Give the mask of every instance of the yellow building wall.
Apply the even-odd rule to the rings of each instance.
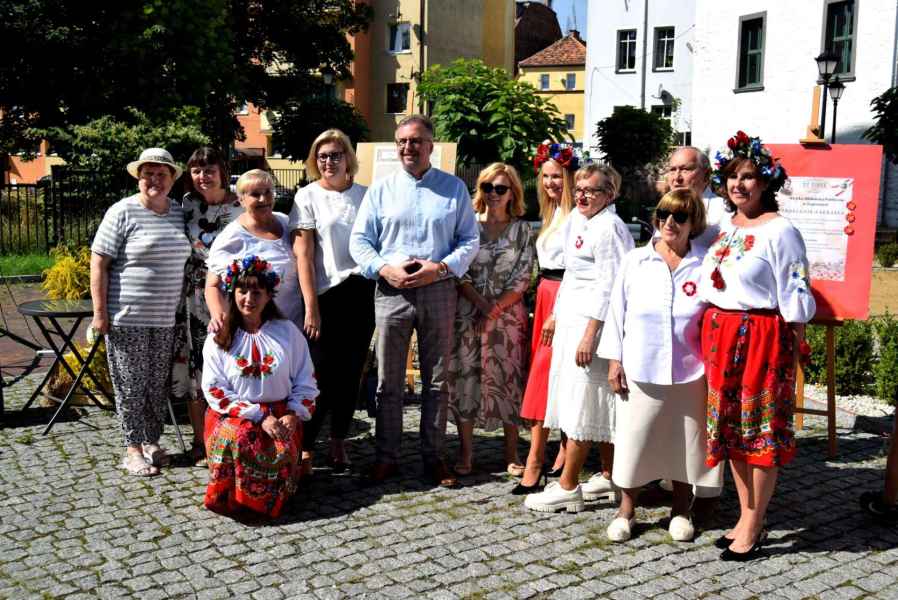
[[[520,72],[519,79],[531,84],[536,88],[539,95],[556,106],[562,116],[569,114],[574,114],[574,128],[568,131],[574,141],[581,142],[592,135],[592,128],[584,125],[585,95],[584,91],[585,81],[585,66],[562,66],[560,67],[522,67]],[[568,73],[576,73],[575,90],[570,90],[565,89],[564,81]],[[549,90],[540,90],[540,81],[543,74],[549,74]]]
[[[511,73],[514,69],[514,24],[516,15],[515,2],[511,0],[485,0],[482,27],[482,57],[484,62],[492,66],[501,67]]]

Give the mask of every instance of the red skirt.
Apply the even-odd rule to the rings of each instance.
[[[720,309],[712,306],[704,313],[701,342],[708,384],[707,427],[708,433],[706,464],[711,467],[728,459],[765,467],[782,466],[792,461],[796,451],[793,424],[795,380],[792,329],[776,311],[733,311]]]
[[[279,516],[285,503],[296,490],[299,475],[297,467],[300,454],[302,431],[301,423],[296,429],[292,438],[287,442],[275,440],[262,430],[261,425],[248,420],[229,416],[207,409],[205,421],[205,442],[210,475],[204,500],[205,507],[217,513],[233,516],[249,511],[275,518]],[[265,415],[272,414],[278,418],[286,414],[286,401],[260,404]]]
[[[547,401],[548,383],[552,352],[551,346],[541,345],[541,333],[544,322],[551,316],[559,286],[561,282],[543,278],[540,282],[537,289],[531,344],[531,360],[528,378],[521,407],[521,418],[536,421],[543,421],[545,417]]]

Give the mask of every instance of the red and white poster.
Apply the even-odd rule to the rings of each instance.
[[[868,317],[877,211],[879,200],[882,153],[881,146],[867,145],[802,146],[798,144],[769,144],[771,154],[780,160],[790,178],[777,195],[781,214],[789,218],[801,232],[805,242],[810,266],[811,285],[817,305],[816,321],[856,319],[863,320]]]

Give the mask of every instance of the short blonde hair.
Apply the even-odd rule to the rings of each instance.
[[[359,167],[357,158],[349,138],[345,133],[338,129],[328,129],[321,133],[312,144],[307,158],[305,162],[307,172],[314,179],[320,179],[322,176],[317,166],[317,154],[320,147],[326,143],[338,143],[343,149],[347,173],[351,178],[356,175]]]
[[[523,188],[519,174],[515,168],[504,163],[497,162],[491,164],[480,172],[477,179],[475,194],[473,201],[474,210],[478,213],[485,213],[487,208],[485,194],[480,190],[480,185],[491,180],[500,175],[504,175],[509,179],[512,197],[507,206],[508,211],[511,216],[518,217],[522,216],[525,211]]]
[[[689,215],[690,231],[690,239],[695,238],[706,230],[706,213],[704,204],[699,196],[692,189],[676,189],[668,192],[661,198],[656,208],[672,212],[683,211]],[[653,212],[652,223],[656,230],[660,230],[660,221]]]
[[[601,163],[591,163],[582,167],[575,173],[574,178],[575,182],[592,176],[596,174],[601,174],[604,178],[611,189],[609,191],[612,201],[618,197],[620,192],[622,179],[621,176],[612,166]]]
[[[253,169],[242,174],[238,179],[236,183],[236,190],[238,194],[243,195],[244,189],[253,183],[259,182],[268,184],[273,189],[275,185],[274,179],[267,171],[260,169]]]

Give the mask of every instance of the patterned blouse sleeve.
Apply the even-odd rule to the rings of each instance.
[[[599,321],[605,320],[611,297],[612,288],[624,256],[634,247],[633,241],[628,228],[614,215],[608,222],[602,224],[603,230],[598,233],[593,249],[595,261],[595,303],[591,308],[589,317]]]
[[[210,335],[206,340],[203,350],[204,365],[202,374],[201,385],[203,393],[210,408],[215,412],[233,417],[247,419],[257,423],[263,418],[263,412],[258,405],[240,399],[238,394],[233,388],[227,376],[226,369],[228,354],[219,348],[215,342],[214,337]]]
[[[319,394],[315,378],[314,369],[306,340],[293,323],[285,321],[289,334],[289,350],[291,354],[291,392],[286,406],[295,413],[301,421],[307,421],[311,419],[316,407],[315,399]]]
[[[810,289],[809,276],[809,266],[804,241],[799,231],[790,224],[772,239],[774,271],[777,301],[780,313],[786,322],[795,323],[806,323],[812,319],[816,310],[816,304]]]
[[[518,220],[517,225],[517,232],[515,242],[515,246],[518,254],[516,262],[506,278],[505,290],[525,294],[530,285],[534,258],[534,248],[532,230],[526,222]]]

